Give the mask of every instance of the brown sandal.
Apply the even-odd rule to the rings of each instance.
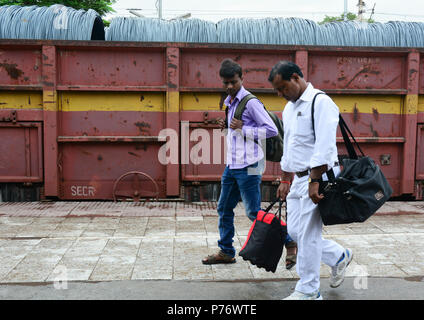
[[[218,252],[218,253],[210,255],[209,254],[206,258],[202,259],[202,263],[207,265],[216,264],[228,264],[235,263],[236,261],[236,259],[225,253],[221,251]]]
[[[286,269],[289,270],[296,264],[297,256],[297,243],[293,241],[292,241],[285,245],[286,249],[287,250],[293,248],[295,248],[295,253],[293,254],[287,254],[286,257]]]

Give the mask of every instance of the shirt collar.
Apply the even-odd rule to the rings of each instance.
[[[312,101],[314,96],[314,92],[313,90],[314,88],[311,83],[308,83],[308,84],[305,90],[301,96],[299,97],[298,102],[299,100],[306,101],[304,102]]]
[[[234,99],[233,104],[236,99],[240,102],[243,98],[244,97],[248,94],[247,90],[242,86],[241,86],[240,90],[239,90]],[[230,99],[231,101],[231,97],[229,94],[225,100],[224,99],[224,104],[229,107],[231,106]]]

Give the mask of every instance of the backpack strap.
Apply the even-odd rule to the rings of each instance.
[[[242,115],[246,107],[247,102],[252,99],[257,97],[252,94],[249,94],[245,96],[239,103],[234,114],[234,118],[241,120]],[[226,106],[225,111],[225,128],[228,128],[228,114],[229,108],[230,107]]]
[[[245,111],[247,103],[249,100],[257,98],[257,97],[252,94],[248,94],[240,101],[235,111],[234,116],[235,119],[241,120],[243,112]]]

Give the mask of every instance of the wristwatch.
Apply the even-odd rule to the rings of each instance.
[[[322,179],[310,178],[309,176],[308,183],[320,182],[321,180]]]

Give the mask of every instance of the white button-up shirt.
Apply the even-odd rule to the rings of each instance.
[[[333,167],[335,162],[338,161],[336,142],[336,135],[339,119],[339,110],[337,106],[329,96],[321,94],[317,96],[315,102],[314,113],[315,141],[312,127],[311,110],[312,102],[315,94],[322,91],[313,88],[312,84],[308,83],[307,88],[296,102],[288,102],[285,107],[282,116],[284,127],[284,153],[280,164],[283,171],[288,172],[299,172],[326,164],[329,169]]]

